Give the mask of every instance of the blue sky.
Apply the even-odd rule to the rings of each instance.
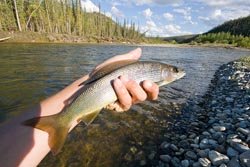
[[[194,34],[201,33],[205,32],[218,25],[228,20],[250,15],[250,0],[127,0],[82,0],[82,5],[88,12],[98,11],[98,3],[101,7],[101,11],[107,15],[115,20],[117,17],[122,23],[124,19],[131,21],[137,24],[139,24],[141,32],[147,32],[146,35],[149,36],[172,36],[188,34]]]

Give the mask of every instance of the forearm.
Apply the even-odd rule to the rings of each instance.
[[[30,111],[26,112],[14,119],[6,123],[0,127],[0,132],[1,136],[0,141],[1,145],[0,152],[0,164],[4,166],[36,166],[46,155],[50,150],[48,143],[48,135],[46,132],[30,127],[22,125],[24,121],[35,117],[51,115],[59,113],[66,105],[68,100],[72,98],[77,91],[82,87],[81,84],[83,82],[89,77],[85,76],[74,82],[56,94],[39,103],[37,106],[33,107]]]

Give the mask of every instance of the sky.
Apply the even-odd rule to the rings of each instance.
[[[137,25],[139,25],[141,33],[146,32],[146,36],[159,36],[163,37],[183,35],[192,34],[197,34],[206,32],[216,26],[220,25],[226,21],[250,15],[250,0],[82,0],[82,4],[83,8],[85,8],[87,12],[99,11],[99,3],[101,8],[101,12],[110,17],[114,20],[118,19],[122,24],[124,19],[134,22]]]

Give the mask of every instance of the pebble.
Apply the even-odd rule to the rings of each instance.
[[[240,127],[240,128],[237,129],[237,131],[238,131],[245,135],[250,135],[250,130],[246,129]]]
[[[170,148],[174,151],[178,151],[178,147],[176,145],[172,144],[171,143]]]
[[[167,163],[171,161],[172,158],[168,155],[160,155],[160,159],[165,162],[167,162]]]
[[[232,147],[240,153],[242,153],[249,150],[249,147],[240,143],[236,142],[232,142],[230,143],[231,147]]]
[[[197,155],[192,151],[187,151],[185,154],[185,155],[187,158],[188,159],[196,160],[197,159]]]
[[[199,158],[199,163],[200,163],[202,167],[210,167],[211,165],[210,159],[209,161],[207,158]]]
[[[232,157],[238,156],[239,154],[240,153],[231,147],[228,147],[227,152],[227,156]]]
[[[233,157],[227,164],[228,167],[241,167],[241,166],[238,159],[236,158],[238,157]]]
[[[216,72],[214,80],[211,81],[211,88],[208,93],[209,97],[201,105],[198,103],[193,103],[188,109],[195,113],[187,117],[188,119],[174,125],[179,127],[183,124],[184,133],[174,133],[164,136],[168,142],[163,142],[160,147],[166,155],[160,155],[160,159],[159,164],[154,166],[165,167],[173,166],[192,167],[208,167],[212,166],[221,167],[250,167],[250,109],[249,104],[250,98],[249,91],[250,69],[246,67],[243,69],[239,63],[230,63],[224,66],[223,66]],[[156,152],[151,152],[148,156],[149,160],[155,161]],[[188,127],[186,131],[184,126]],[[145,165],[150,165],[146,163]]]
[[[243,164],[243,166],[248,167],[250,167],[250,151],[247,151],[245,152],[239,155],[241,156],[239,157],[240,159],[241,164]]]
[[[209,151],[209,158],[212,162],[213,165],[217,166],[223,164],[221,163],[226,163],[230,160],[229,159],[227,156],[220,153],[216,151],[212,150],[213,151]]]
[[[224,126],[215,125],[217,126],[213,126],[213,129],[218,132],[222,132],[226,130],[226,127]]]
[[[189,160],[185,160],[187,159],[181,161],[181,163],[182,167],[189,167],[190,163],[189,164]]]

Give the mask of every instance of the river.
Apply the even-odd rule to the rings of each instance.
[[[56,156],[49,155],[41,162],[40,166],[134,166],[138,166],[138,156],[146,156],[153,149],[157,147],[162,138],[161,134],[168,129],[176,115],[181,114],[182,107],[191,102],[196,103],[200,101],[202,96],[206,91],[213,76],[215,71],[221,65],[245,55],[249,55],[250,51],[244,50],[220,48],[196,47],[171,47],[141,46],[143,52],[141,60],[147,60],[162,61],[185,69],[186,75],[183,79],[161,88],[159,99],[153,102],[147,102],[133,106],[131,110],[123,114],[105,111],[103,111],[91,125],[86,127],[80,124],[69,135],[61,153]],[[0,44],[0,75],[1,79],[0,84],[0,124],[24,112],[30,107],[36,104],[41,100],[52,95],[83,75],[87,74],[97,64],[114,55],[125,53],[137,47],[138,46],[110,45],[78,44]],[[133,157],[130,153],[136,152]]]

